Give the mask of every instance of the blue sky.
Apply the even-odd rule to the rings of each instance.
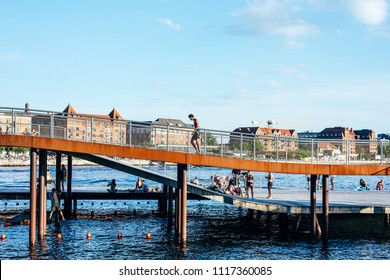
[[[70,103],[78,112],[108,114],[114,106],[128,120],[153,120],[160,117],[176,118],[188,121],[187,115],[192,112],[200,121],[202,128],[231,130],[239,126],[250,126],[252,120],[265,121],[269,119],[279,121],[278,127],[317,131],[330,126],[344,126],[356,129],[370,128],[379,133],[389,133],[390,39],[389,0],[255,0],[251,1],[239,0],[110,0],[16,1],[0,0],[0,86],[1,106],[22,108],[27,101],[31,108],[61,111]]]

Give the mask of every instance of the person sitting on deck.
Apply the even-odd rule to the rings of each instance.
[[[242,197],[243,195],[242,191],[240,187],[235,185],[234,183],[234,179],[230,179],[232,180],[229,180],[228,188],[226,189],[225,193],[230,194],[234,196],[240,196]]]
[[[377,184],[376,186],[376,190],[384,190],[384,182],[382,178]]]
[[[110,182],[108,182],[107,186],[111,188],[107,189],[107,191],[113,193],[117,192],[116,186],[116,182],[115,179],[111,179],[113,180]]]
[[[360,189],[362,189],[369,190],[368,186],[364,180],[362,179],[360,179]]]
[[[143,189],[143,185],[145,185],[145,184],[144,180],[140,177],[138,177],[135,185],[135,189],[136,193],[138,191],[142,191]]]
[[[219,190],[226,189],[228,185],[229,179],[230,179],[229,176],[214,175],[211,177],[212,186],[216,186]]]

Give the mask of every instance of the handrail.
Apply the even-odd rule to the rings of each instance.
[[[195,151],[190,142],[193,125],[181,126],[155,124],[148,122],[110,118],[104,115],[70,114],[63,112],[7,107],[0,107],[0,123],[1,133],[38,136],[43,137],[127,146],[192,153]],[[338,139],[325,139],[317,138],[313,139],[293,137],[289,137],[282,135],[256,135],[244,132],[207,129],[200,129],[203,136],[201,147],[202,154],[214,155],[224,157],[233,157],[264,161],[305,162],[315,164],[327,163],[338,164],[389,164],[389,159],[385,160],[384,156],[389,156],[390,142],[382,140]]]

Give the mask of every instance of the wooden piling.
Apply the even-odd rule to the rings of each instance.
[[[40,148],[39,153],[39,211],[38,234],[38,239],[40,240],[44,239],[44,238],[46,231],[46,218],[47,214],[46,205],[47,194],[46,185],[47,160],[47,151]]]
[[[30,152],[30,214],[29,237],[29,243],[31,247],[35,246],[36,242],[37,217],[37,150],[35,149],[31,149]]]
[[[173,188],[174,187],[170,186],[168,188],[168,229],[170,230],[173,224]]]
[[[181,184],[181,198],[180,202],[181,214],[181,232],[180,241],[184,243],[185,241],[186,243],[187,235],[187,184],[187,172],[188,166],[184,164],[180,164],[178,169],[181,175],[181,180],[178,180],[178,184]]]
[[[316,191],[317,175],[311,175],[310,178],[310,232],[312,236],[315,236],[317,231],[316,232],[317,227],[316,208]]]
[[[329,190],[328,179],[329,175],[323,175],[322,180],[322,192],[323,190],[322,199],[322,215],[323,223],[322,227],[323,231],[323,236],[326,240],[328,237],[329,229]]]
[[[62,178],[61,171],[61,160],[62,154],[60,153],[56,153],[56,180],[55,185],[56,183],[56,189],[58,193],[60,193],[62,192],[61,185],[61,176]]]
[[[65,204],[65,217],[66,219],[70,219],[72,215],[72,164],[73,160],[72,156],[68,155],[67,174],[67,188]],[[76,216],[76,209],[74,209],[74,216]],[[75,203],[77,204],[77,202],[75,199]],[[75,208],[77,207],[75,206],[74,206]]]

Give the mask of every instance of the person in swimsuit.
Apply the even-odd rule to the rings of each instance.
[[[194,122],[194,129],[191,135],[191,137],[190,142],[195,149],[197,154],[201,154],[200,153],[201,137],[199,121],[195,118],[193,114],[191,114],[188,116],[190,120]]]

